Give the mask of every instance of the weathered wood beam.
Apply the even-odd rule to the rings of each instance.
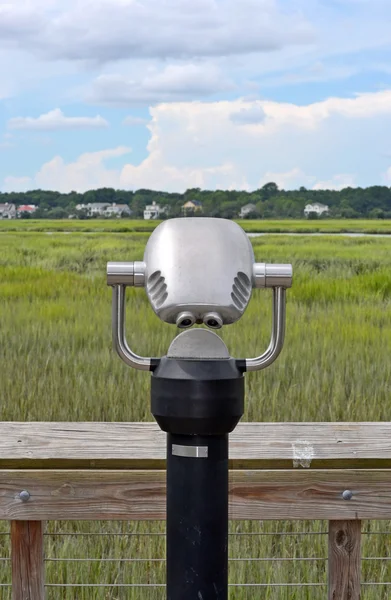
[[[0,472],[0,519],[11,520],[95,520],[104,519],[141,520],[165,518],[165,472],[161,470],[108,471],[100,470],[69,471],[35,470],[20,471],[4,470]],[[281,471],[230,471],[230,519],[321,519],[334,520],[391,519],[391,470],[306,470]],[[28,490],[31,499],[23,503],[19,497],[20,490]],[[351,499],[344,499],[344,492],[351,492]]]
[[[165,436],[154,423],[38,423],[0,422],[0,469],[11,468],[31,468],[154,469],[165,468]],[[391,422],[373,423],[241,423],[230,437],[230,464],[232,469],[275,469],[306,468],[324,469],[359,468],[391,468]]]

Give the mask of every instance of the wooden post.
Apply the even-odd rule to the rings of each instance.
[[[11,521],[11,550],[12,572],[12,600],[44,600],[45,596],[44,579],[43,525],[42,521],[14,521]]]
[[[361,520],[347,520],[345,521],[329,521],[329,530],[328,565],[329,570],[328,577],[328,600],[360,600],[361,551]]]

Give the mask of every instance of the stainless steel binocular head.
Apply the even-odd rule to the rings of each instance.
[[[156,228],[148,240],[142,262],[110,262],[107,266],[107,284],[113,287],[113,339],[116,350],[125,363],[137,369],[153,370],[154,359],[137,356],[131,351],[125,339],[125,291],[127,286],[144,287],[153,310],[162,321],[186,330],[196,324],[204,324],[211,329],[218,329],[227,324],[235,323],[244,313],[250,300],[253,288],[273,288],[273,321],[271,342],[266,352],[260,357],[245,359],[245,370],[250,371],[264,368],[273,362],[281,351],[284,339],[286,291],[292,284],[292,266],[288,264],[274,264],[256,263],[251,243],[243,229],[233,221],[211,218],[179,218],[165,221]]]

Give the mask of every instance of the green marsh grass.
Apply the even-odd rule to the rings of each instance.
[[[126,368],[116,356],[111,347],[111,291],[105,284],[105,267],[108,260],[141,260],[148,232],[86,234],[82,233],[48,235],[36,232],[3,232],[0,237],[0,345],[2,352],[0,420],[117,421],[150,421],[148,376]],[[283,353],[275,365],[263,372],[246,375],[246,421],[362,421],[391,420],[391,238],[295,237],[270,235],[252,239],[257,260],[272,262],[294,262],[294,285],[288,294],[287,338]],[[164,537],[131,534],[163,531],[163,523],[58,523],[48,523],[46,558],[112,558],[117,562],[46,562],[47,583],[164,583],[164,562],[119,562],[120,558],[164,558]],[[231,535],[230,558],[305,557],[319,560],[289,562],[236,560],[230,563],[231,583],[326,582],[327,549],[326,522],[231,523],[231,533],[266,533],[274,535]],[[163,355],[177,330],[161,323],[151,311],[142,290],[128,290],[127,330],[130,343],[140,354]],[[233,356],[257,355],[268,345],[270,330],[270,294],[256,291],[241,324],[226,328],[222,334]],[[48,599],[85,600],[156,600],[165,597],[162,588],[48,588]],[[326,587],[269,588],[231,588],[230,599],[301,600],[325,598]],[[390,536],[374,535],[391,527],[388,523],[365,523],[363,557],[388,556]],[[364,561],[363,572],[365,581],[391,581],[391,562]],[[363,600],[389,599],[391,589],[386,587],[363,588]],[[9,537],[0,535],[0,558],[9,556]],[[0,584],[10,580],[9,563],[0,563]],[[104,537],[64,535],[78,533],[110,533]],[[10,598],[6,589],[0,589],[1,598]],[[2,532],[8,531],[8,524],[2,524]],[[289,536],[277,535],[284,530]]]
[[[340,220],[330,219],[309,220],[305,219],[265,220],[259,219],[257,220],[240,220],[236,221],[248,232],[285,233],[358,233],[391,234],[391,219],[344,219]],[[70,220],[21,219],[23,220],[0,220],[0,232],[24,231],[39,232],[107,232],[122,233],[151,232],[158,225],[159,221],[150,220],[112,219]]]

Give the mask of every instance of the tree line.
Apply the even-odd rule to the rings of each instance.
[[[254,209],[247,214],[247,218],[277,218],[303,218],[304,206],[316,202],[329,206],[328,218],[391,218],[391,188],[384,186],[373,186],[365,188],[345,188],[339,191],[331,190],[312,190],[301,187],[297,190],[281,190],[273,181],[254,191],[217,190],[213,191],[192,188],[183,193],[172,193],[140,189],[136,191],[117,190],[112,188],[102,188],[81,193],[71,192],[66,194],[54,191],[36,190],[21,192],[0,193],[0,203],[12,203],[17,205],[32,204],[39,206],[33,218],[65,218],[76,213],[76,205],[92,203],[128,204],[132,212],[132,218],[142,218],[145,207],[155,202],[165,208],[163,217],[182,216],[182,205],[189,200],[202,202],[202,215],[207,216],[227,218],[237,218],[242,206],[253,203]]]

